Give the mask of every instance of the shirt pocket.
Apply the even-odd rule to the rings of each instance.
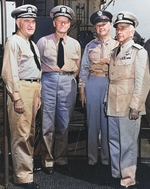
[[[27,50],[22,49],[22,51],[20,51],[18,57],[18,62],[20,66],[21,62],[24,63],[24,62],[28,62],[30,58],[31,59],[34,58],[34,55],[32,51],[28,49],[29,50],[25,49]]]
[[[67,52],[66,54],[67,58],[73,61],[75,61],[79,59],[79,54],[78,56],[77,52]]]
[[[90,51],[89,56],[91,61],[94,63],[99,63],[101,58],[100,55],[100,48],[96,48],[91,50]]]
[[[130,65],[133,63],[133,60],[129,58],[128,59],[126,58],[124,59],[120,59],[119,65],[125,65],[123,66]]]

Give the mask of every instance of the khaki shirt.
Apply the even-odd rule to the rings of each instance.
[[[121,47],[121,51],[116,58],[116,53],[118,48],[114,49],[114,51],[111,58],[109,72],[109,76],[110,80],[108,98],[108,104],[107,115],[112,116],[123,116],[127,117],[129,113],[129,108],[133,108],[140,111],[140,115],[145,114],[145,103],[146,99],[150,86],[149,64],[148,57],[146,50],[141,46],[137,44],[135,44],[133,40],[130,40]]]
[[[81,49],[80,45],[78,41],[68,36],[65,37],[62,43],[64,48],[64,66],[60,69],[57,65],[57,60],[58,48],[59,40],[57,39],[55,34],[52,34],[41,38],[37,43],[37,44],[40,54],[42,66],[42,72],[58,71],[75,72],[78,70],[80,64],[81,56]]]
[[[110,36],[107,40],[103,41],[99,41],[98,38],[97,38],[93,40],[89,43],[87,44],[85,49],[84,52],[81,63],[81,67],[79,77],[80,78],[79,83],[79,87],[81,86],[85,86],[85,84],[87,80],[89,75],[101,77],[107,77],[108,73],[108,67],[110,60],[110,56],[113,49],[117,46],[118,46],[118,42],[113,39]]]
[[[34,59],[34,55],[30,48],[30,44],[28,40],[26,40],[21,36],[15,34],[14,36],[9,37],[6,43],[3,60],[2,75],[2,77],[6,85],[8,92],[12,97],[12,100],[15,92],[19,92],[20,86],[19,82],[21,78],[22,79],[38,79],[41,77],[41,73],[37,67],[37,66]],[[37,54],[40,63],[40,57],[38,49],[36,45],[32,42],[34,46],[36,54]]]

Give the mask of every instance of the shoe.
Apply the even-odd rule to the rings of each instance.
[[[57,164],[56,163],[54,167],[56,170],[63,171],[70,171],[71,169],[69,165],[67,164],[61,165]]]
[[[116,187],[115,189],[138,189],[136,183],[135,185],[127,186],[121,186],[121,185]]]
[[[29,182],[31,183],[27,183],[15,184],[16,186],[21,187],[27,189],[40,189],[40,186],[37,184],[33,182]]]
[[[40,189],[40,186],[37,184],[33,182],[29,183],[26,184],[26,189]]]
[[[36,173],[42,170],[41,169],[40,167],[38,168],[33,168],[33,172]]]
[[[119,186],[120,180],[120,178],[116,178],[110,177],[111,178],[106,178],[103,183],[103,184],[111,186]]]
[[[50,175],[54,174],[54,170],[53,167],[42,167],[42,171],[48,175]]]
[[[97,164],[93,164],[95,165],[88,164],[86,168],[86,171],[94,171],[92,170],[96,169],[97,165],[96,167]]]

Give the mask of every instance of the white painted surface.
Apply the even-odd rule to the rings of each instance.
[[[7,29],[7,37],[11,36],[12,34],[15,30],[15,18],[14,20],[11,16],[11,13],[15,8],[16,7],[15,2],[11,1],[13,2],[6,2],[6,15]],[[1,27],[1,23],[0,25],[0,44],[2,44],[2,33],[1,29],[2,31]],[[1,22],[1,1],[0,3],[0,24]]]
[[[136,29],[136,31],[140,34],[142,38],[145,38],[145,41],[150,38],[150,0],[115,0],[115,3],[112,2],[106,10],[111,12],[112,14],[116,14],[121,11],[128,11],[134,14],[137,18],[139,22],[139,26]],[[115,31],[113,28],[111,32],[113,37],[115,36]]]

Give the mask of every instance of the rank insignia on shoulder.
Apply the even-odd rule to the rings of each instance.
[[[140,50],[140,49],[144,49],[143,48],[141,45],[137,44],[133,44],[132,46]]]

